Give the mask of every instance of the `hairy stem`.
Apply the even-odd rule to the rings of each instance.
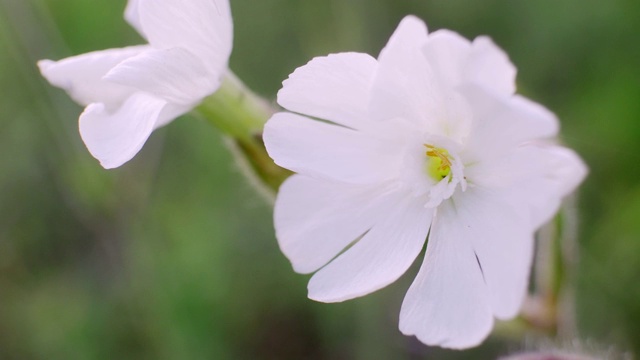
[[[250,166],[253,173],[265,187],[275,192],[280,185],[291,173],[275,164],[266,151],[262,138],[263,126],[275,110],[269,103],[249,90],[234,74],[229,71],[223,80],[221,87],[213,94],[202,101],[195,111],[201,117],[217,128],[225,135],[229,137]]]

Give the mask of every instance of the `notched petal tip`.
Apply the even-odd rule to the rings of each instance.
[[[482,272],[478,266],[477,260],[473,247],[465,233],[467,227],[460,224],[453,202],[448,202],[440,206],[430,233],[424,260],[415,279],[407,292],[401,308],[399,325],[401,332],[407,335],[414,335],[425,344],[457,349],[468,348],[477,345],[487,337],[493,326],[493,316],[486,285]]]
[[[425,209],[421,201],[402,199],[403,193],[392,193],[385,203],[387,210],[376,224],[359,240],[352,246],[315,274],[311,279],[308,286],[309,298],[323,302],[339,302],[363,296],[385,287],[394,282],[406,272],[421,251],[430,228],[433,211],[429,209]]]
[[[300,175],[293,175],[282,184],[274,208],[274,224],[279,247],[292,264],[297,273],[312,273],[323,267],[347,247],[370,230],[380,217],[384,216],[388,207],[382,194],[376,188],[346,185],[335,182],[323,181]]]

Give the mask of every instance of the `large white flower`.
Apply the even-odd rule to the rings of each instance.
[[[75,101],[87,107],[80,117],[79,126],[82,138],[90,152],[106,168],[117,167],[130,160],[142,147],[153,130],[189,111],[205,97],[216,91],[226,70],[232,47],[232,21],[228,0],[129,0],[124,18],[150,43],[146,45],[93,52],[57,61],[42,60],[38,64],[43,75],[51,84],[66,90]]]
[[[573,190],[587,173],[580,158],[571,150],[552,144],[559,127],[556,117],[542,106],[515,94],[515,70],[506,55],[489,39],[481,36],[471,42],[450,31],[440,30],[428,35],[425,24],[415,17],[404,18],[377,60],[363,53],[342,53],[316,58],[290,75],[278,95],[278,102],[289,110],[306,116],[285,112],[274,115],[265,126],[264,139],[269,153],[278,165],[297,172],[282,185],[275,206],[275,228],[280,247],[298,273],[315,273],[308,284],[309,298],[324,302],[337,302],[365,295],[392,283],[408,269],[423,248],[428,234],[428,244],[422,267],[404,299],[400,315],[400,330],[407,335],[416,335],[423,343],[452,348],[476,346],[489,334],[495,318],[508,320],[517,314],[525,295],[531,263],[535,230],[558,210],[561,198]]]

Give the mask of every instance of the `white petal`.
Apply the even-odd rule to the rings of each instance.
[[[127,6],[125,10],[124,18],[133,28],[137,30],[142,37],[146,38],[146,35],[144,34],[140,20],[139,10],[139,6],[140,0],[129,0]]]
[[[537,229],[552,218],[559,210],[562,198],[573,192],[584,179],[588,172],[587,167],[579,156],[570,149],[558,146],[541,146],[542,153],[537,155],[538,162],[545,162],[540,166],[541,170],[526,182],[518,193],[523,197],[520,201],[530,206],[532,226]],[[517,202],[518,197],[514,195],[513,200]]]
[[[67,58],[59,61],[43,60],[39,61],[38,65],[43,76],[53,85],[63,89],[77,102],[85,106],[91,103],[98,102],[106,104],[107,106],[118,105],[133,93],[135,89],[106,81],[102,79],[105,74],[115,66],[123,61],[149,49],[149,46],[136,46],[124,48],[92,52]]]
[[[469,103],[473,116],[473,123],[463,158],[466,162],[491,161],[496,158],[503,157],[516,146],[528,141],[556,136],[559,127],[557,119],[554,114],[542,106],[528,99],[518,95],[512,96],[503,96],[484,88],[467,84],[461,89]]]
[[[372,96],[370,106],[370,114],[373,119],[384,120],[399,118],[413,121],[419,124],[428,124],[430,120],[439,117],[442,107],[439,98],[433,96],[441,92],[430,68],[427,59],[422,53],[422,49],[427,39],[427,30],[425,24],[416,17],[408,16],[403,19],[385,47],[380,54],[378,68],[372,88]]]
[[[459,85],[463,80],[463,70],[470,53],[471,45],[470,41],[452,31],[441,29],[430,34],[422,50],[432,67],[434,76],[438,78],[441,84],[446,88],[451,89]]]
[[[456,219],[454,210],[449,202],[445,202],[438,209],[431,231],[424,261],[416,278],[408,291],[401,308],[399,329],[406,335],[414,335],[425,344],[459,349],[471,347],[479,344],[487,337],[493,327],[493,317],[481,271],[469,239],[464,236],[464,227]]]
[[[231,52],[233,33],[231,13],[228,0],[139,0],[139,15],[143,30],[152,46],[162,49],[168,49],[176,47],[182,47],[190,51],[205,64],[210,73],[220,75],[227,66],[228,59]]]
[[[454,195],[453,201],[454,209],[451,215],[455,217],[459,227],[458,236],[472,243],[474,251],[478,258],[488,291],[491,306],[496,317],[502,319],[509,319],[517,315],[525,297],[533,255],[534,235],[534,229],[531,225],[524,206],[514,201],[509,193],[484,189],[480,187],[469,188],[465,193]]]
[[[422,249],[430,226],[433,210],[424,207],[423,202],[405,198],[388,207],[386,216],[382,219],[359,241],[345,252],[315,274],[311,279],[308,286],[309,298],[324,302],[338,302],[365,295],[382,288],[395,281],[408,269]]]
[[[463,83],[472,83],[504,95],[512,95],[515,91],[516,68],[510,61],[506,53],[494,44],[490,38],[483,36],[476,38],[473,43],[456,33],[448,30],[439,30],[430,34],[423,51],[433,69],[434,76],[440,79],[442,85],[448,88],[453,88]]]
[[[178,117],[192,110],[192,106],[180,105],[172,103],[168,103],[163,109],[159,116],[154,128],[155,129],[159,128],[166,125]]]
[[[323,266],[346,247],[365,233],[386,213],[386,198],[377,187],[366,187],[321,181],[299,175],[293,175],[280,187],[274,210],[274,218],[276,234],[280,248],[291,262],[295,270],[300,273],[310,273]]]
[[[288,113],[277,113],[266,123],[264,131],[264,142],[270,156],[280,166],[311,177],[329,179],[353,183],[367,184],[377,183],[391,178],[397,174],[399,165],[398,151],[392,143],[379,140],[368,134],[339,126],[325,123],[294,114]]]
[[[80,133],[85,144],[93,156],[98,159],[103,167],[108,169],[120,166],[131,159],[142,147],[151,133],[161,112],[166,105],[166,101],[141,93],[136,93],[129,98],[116,112],[108,112],[103,105],[98,103],[89,105],[80,117]]]
[[[465,80],[478,84],[504,95],[510,95],[514,93],[516,89],[515,79],[516,77],[516,69],[509,59],[506,53],[496,46],[490,38],[483,36],[476,38],[473,42],[467,63],[465,69]]]
[[[358,129],[365,126],[368,119],[367,109],[369,101],[369,92],[377,64],[376,60],[367,54],[355,53],[342,53],[315,58],[305,65],[297,69],[283,83],[283,87],[278,93],[278,103],[291,111],[331,121],[349,127]]]
[[[563,197],[573,192],[584,179],[588,172],[587,166],[580,157],[573,150],[560,146],[540,145],[530,144],[531,147],[536,147],[545,153],[537,158],[546,159],[544,169],[540,174],[543,181],[547,181],[549,186],[555,189],[553,195]]]
[[[187,105],[194,104],[206,96],[214,92],[219,85],[219,77],[209,74],[203,63],[191,53],[183,48],[172,48],[161,50],[150,50],[128,59],[119,64],[105,75],[105,80],[131,87],[153,94],[172,103]]]
[[[476,184],[490,188],[499,189],[516,206],[525,208],[529,212],[531,228],[536,229],[549,220],[559,209],[562,198],[572,192],[584,178],[587,172],[587,168],[578,155],[571,150],[563,147],[546,144],[531,143],[520,147],[504,158],[488,163],[483,163],[469,167],[466,171],[468,177]]]

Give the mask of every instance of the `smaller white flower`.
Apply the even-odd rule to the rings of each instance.
[[[125,18],[150,44],[93,52],[57,61],[43,60],[38,63],[42,74],[52,85],[62,88],[78,103],[87,106],[79,119],[79,129],[83,140],[92,155],[106,168],[115,168],[130,160],[141,149],[153,130],[164,125],[193,108],[205,97],[216,91],[226,70],[232,47],[232,20],[228,0],[130,0],[125,11]]]
[[[326,302],[338,302],[369,294],[395,281],[407,270],[421,252],[428,237],[424,263],[405,297],[400,314],[400,331],[416,336],[425,344],[462,349],[479,344],[492,330],[494,318],[509,319],[517,315],[524,298],[533,254],[534,232],[557,211],[562,197],[573,191],[586,175],[586,167],[575,153],[552,142],[558,131],[557,118],[545,108],[515,93],[515,68],[501,49],[485,36],[471,42],[450,31],[440,30],[428,35],[425,24],[413,16],[404,19],[377,59],[363,53],[342,53],[316,58],[290,75],[277,95],[280,106],[303,115],[285,112],[274,115],[265,126],[264,139],[268,152],[278,165],[299,173],[288,179],[280,188],[274,211],[275,228],[280,247],[298,273],[314,273],[308,285],[310,299]]]

